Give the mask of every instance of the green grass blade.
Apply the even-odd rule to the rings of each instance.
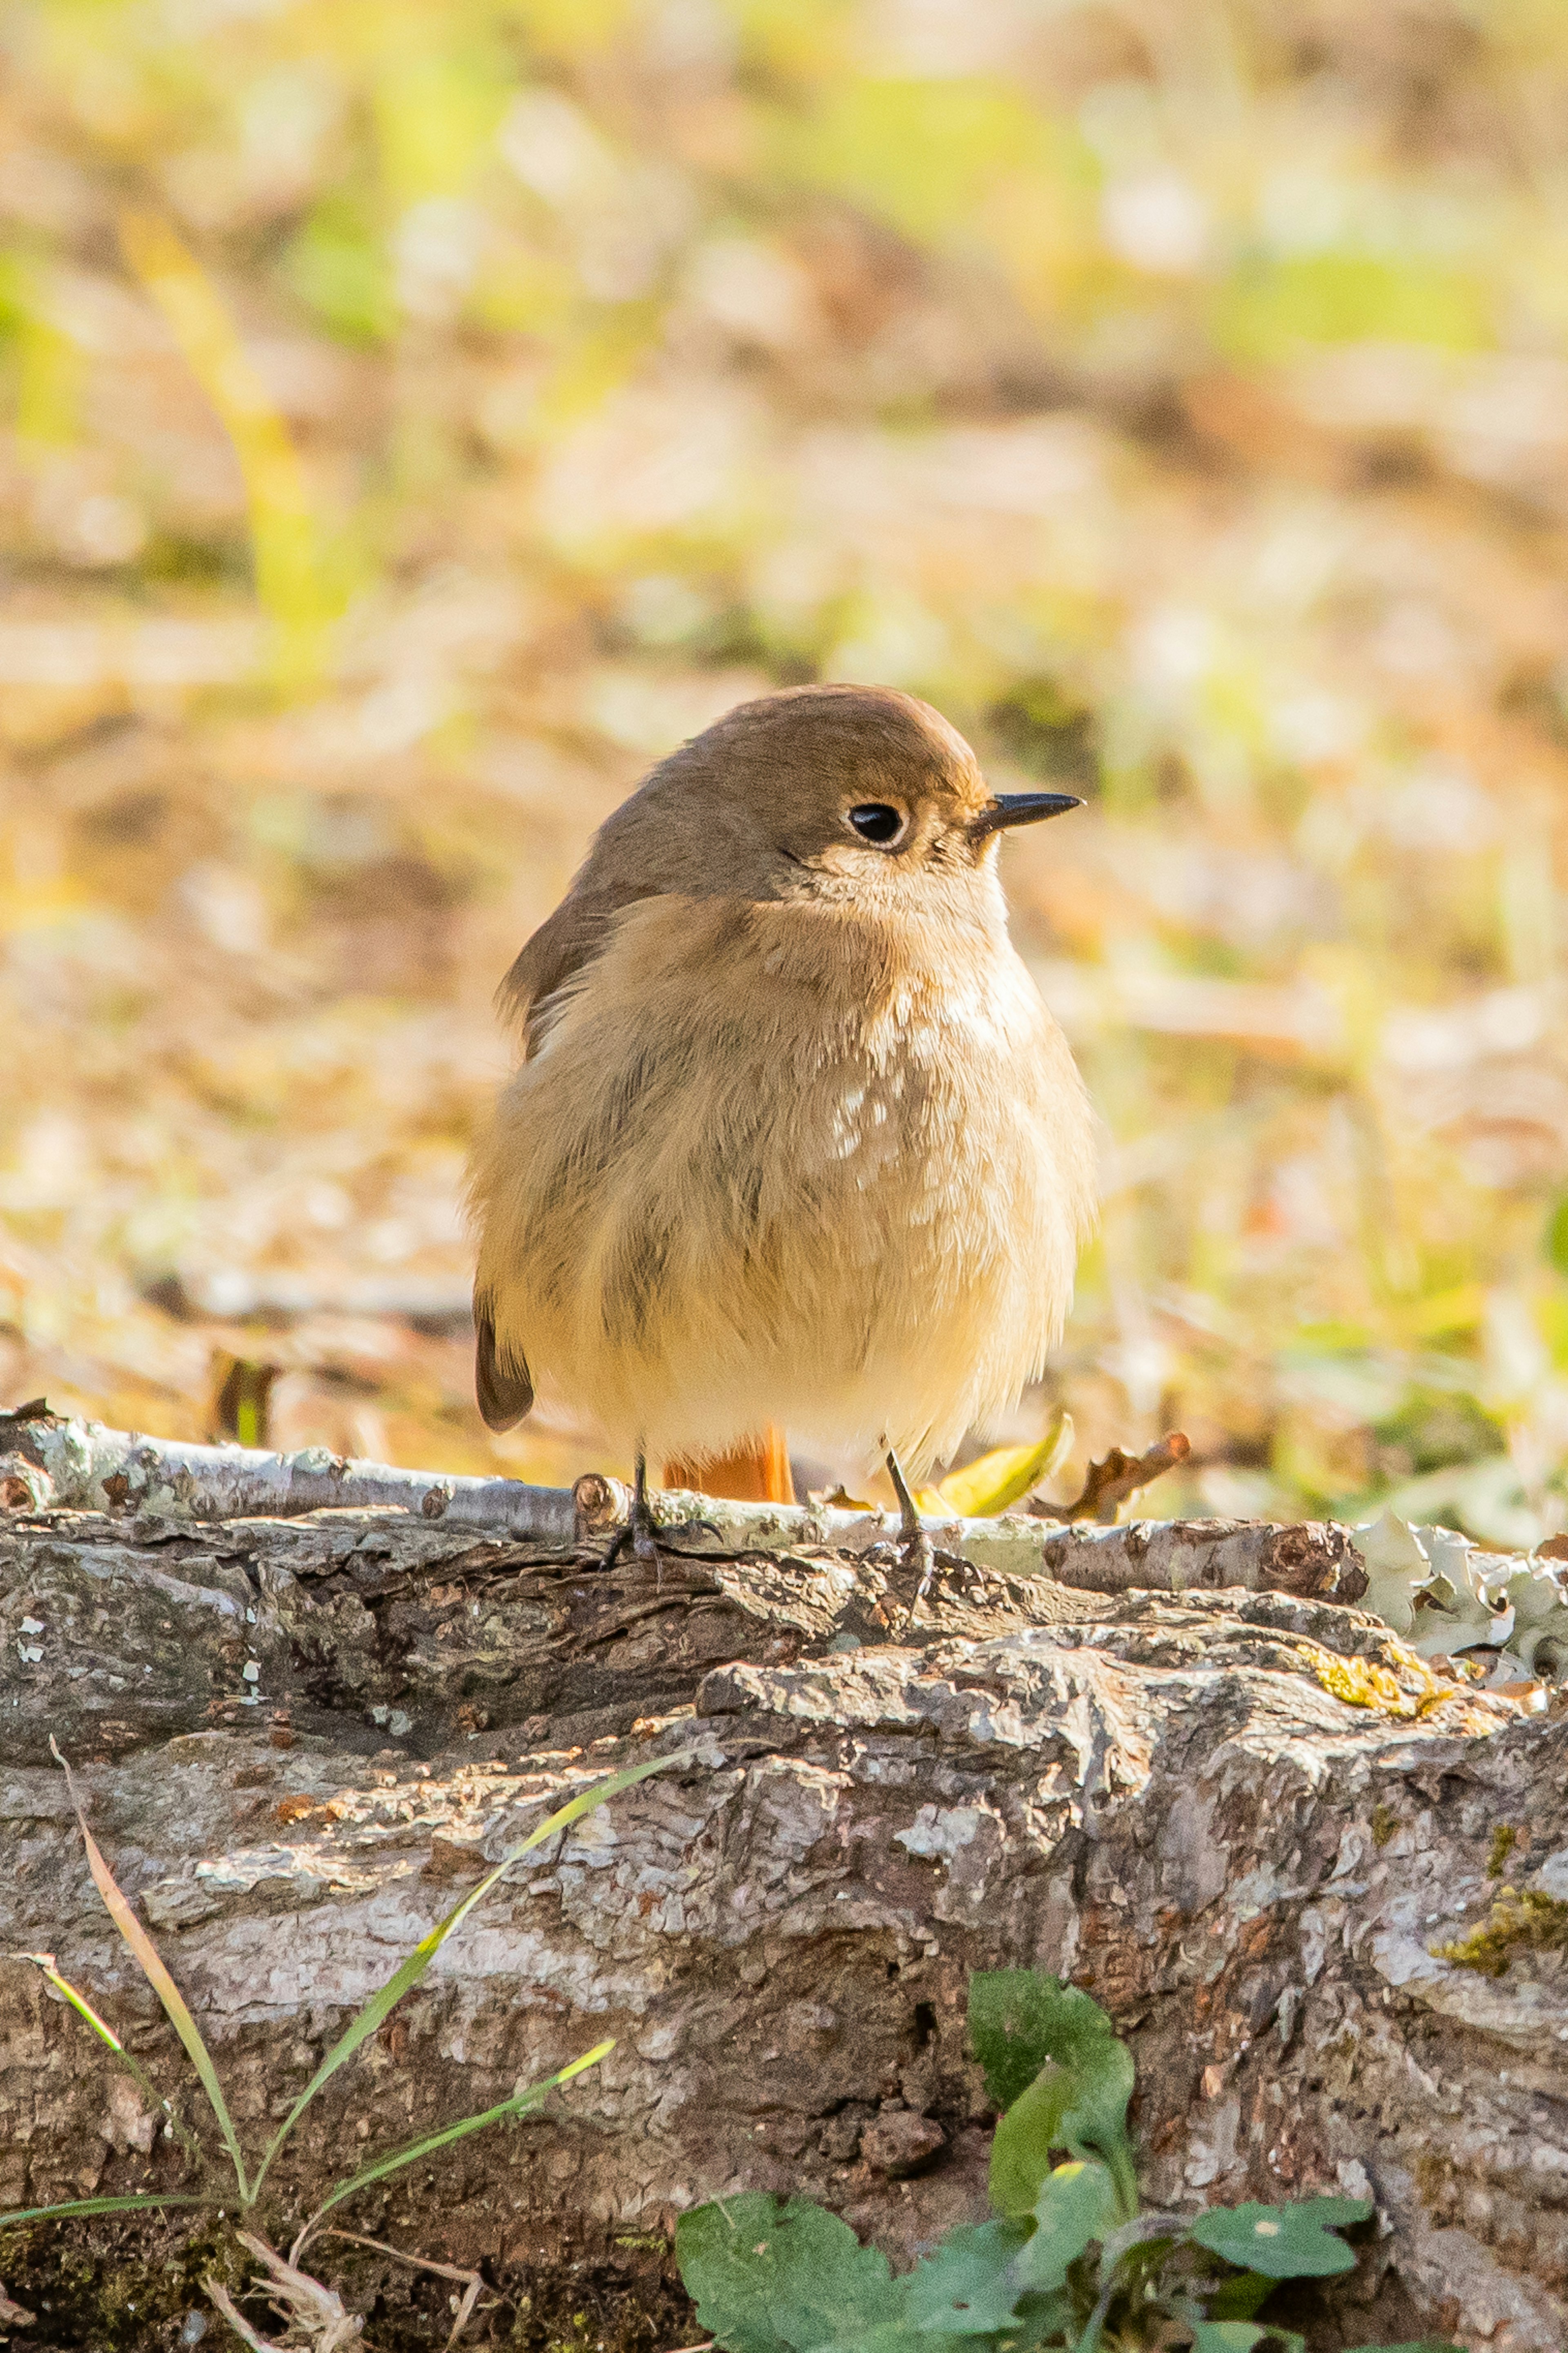
[[[89,1831],[68,1767],[51,1736],[51,1750],[66,1773],[68,1793],[78,1819],[94,1883],[113,1922],[159,1999],[199,2077],[234,2166],[241,2200],[247,2204],[252,2197],[239,2145],[214,2063],[189,2009],[152,1940],[120,1888]]]
[[[473,2115],[376,2159],[352,2179],[335,2188],[318,2209],[295,2243],[294,2256],[326,2213],[357,2191],[456,2140],[497,2123],[525,2115],[540,2105],[549,2093],[600,2062],[616,2047],[613,2038],[600,2043],[552,2076],[487,2111]]]
[[[162,2114],[189,2156],[205,2162],[204,2153],[170,2103],[158,2090],[153,2080],[107,2022],[95,2011],[87,1999],[57,1970],[52,1955],[27,1953],[17,1956],[38,1966],[46,1978],[117,2057],[155,2112]]]
[[[218,2192],[207,2193],[142,2193],[80,2200],[36,2208],[0,2212],[0,2229],[31,2221],[174,2207],[215,2206],[220,2201]]]
[[[83,2019],[104,2043],[123,2061],[132,2073],[161,2106],[166,2105],[152,2087],[149,2078],[112,2029],[94,2010],[84,1995],[58,1972],[52,1955],[25,1952],[16,1956],[37,1965],[46,1978]]]
[[[254,2187],[258,2189],[270,2166],[304,2110],[330,2079],[381,2026],[395,2007],[423,1977],[444,1942],[516,1862],[555,1833],[565,1829],[612,1797],[657,1772],[689,1761],[689,1750],[646,1760],[588,1788],[552,1812],[503,1858],[417,1946],[359,2013],[323,2060],[289,2110],[261,2159]]]

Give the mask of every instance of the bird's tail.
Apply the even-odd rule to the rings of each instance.
[[[680,1457],[664,1462],[662,1483],[668,1489],[690,1489],[727,1499],[794,1504],[796,1499],[791,1472],[785,1431],[778,1425],[768,1425],[758,1437],[720,1456],[705,1459]]]

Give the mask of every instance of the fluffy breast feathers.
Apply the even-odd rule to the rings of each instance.
[[[642,1440],[651,1455],[723,1451],[773,1421],[828,1449],[896,1447],[914,1473],[1014,1401],[1060,1330],[1092,1198],[1092,1134],[1087,1100],[1070,1055],[1000,923],[904,923],[834,905],[659,895],[602,915],[590,958],[575,938],[534,951],[542,989],[519,966],[531,1051],[502,1098],[476,1162],[472,1198],[482,1233],[475,1299],[502,1407],[543,1377],[628,1449]]]

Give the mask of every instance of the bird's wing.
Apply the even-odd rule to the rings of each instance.
[[[476,1331],[475,1380],[477,1399],[484,1421],[491,1430],[502,1431],[511,1428],[531,1411],[535,1393],[526,1363],[515,1361],[504,1366],[497,1358],[492,1309],[488,1303],[476,1296],[474,1306]]]
[[[526,1059],[536,1052],[558,995],[600,954],[608,942],[616,914],[647,893],[628,879],[624,885],[574,891],[528,940],[502,983],[497,997],[505,1017],[521,1026]]]
[[[607,942],[613,919],[619,909],[645,894],[630,882],[625,888],[572,892],[528,941],[502,982],[498,998],[504,1015],[521,1028],[526,1060],[538,1051],[551,1012],[561,993],[597,955]],[[485,1424],[498,1431],[510,1429],[531,1410],[535,1392],[526,1361],[513,1356],[502,1362],[497,1350],[492,1301],[476,1293],[476,1395]]]

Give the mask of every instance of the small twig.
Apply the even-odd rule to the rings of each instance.
[[[1139,1455],[1133,1456],[1119,1447],[1111,1447],[1104,1459],[1089,1463],[1082,1493],[1069,1505],[1049,1511],[1049,1516],[1069,1523],[1091,1520],[1106,1525],[1114,1525],[1118,1505],[1165,1472],[1185,1461],[1191,1452],[1190,1441],[1183,1432],[1171,1432]]]
[[[464,2295],[444,2352],[450,2353],[463,2329],[473,2314],[484,2284],[480,2276],[476,2273]]]
[[[339,2239],[382,2253],[413,2267],[424,2269],[456,2283],[468,2284],[479,2275],[470,2269],[447,2264],[434,2259],[419,2257],[368,2236],[329,2226],[321,2235]]]
[[[233,2330],[254,2353],[286,2353],[286,2349],[271,2339],[264,2338],[238,2311],[224,2286],[210,2274],[204,2283],[210,2300]]]
[[[0,1512],[7,1508],[10,1472],[41,1487],[27,1511],[153,1512],[195,1521],[401,1504],[414,1522],[506,1538],[556,1556],[527,1565],[544,1576],[580,1577],[582,1547],[626,1521],[632,1496],[617,1480],[589,1473],[571,1492],[342,1461],[316,1450],[290,1457],[147,1440],[42,1413],[37,1403],[0,1419]],[[952,1544],[989,1578],[1006,1574],[1114,1595],[1137,1588],[1180,1591],[1199,1574],[1205,1588],[1234,1584],[1359,1599],[1367,1587],[1349,1531],[1314,1523],[1289,1529],[1261,1521],[1173,1522],[1152,1542],[1144,1529],[1114,1527],[1114,1504],[1186,1456],[1187,1441],[1175,1432],[1137,1459],[1114,1451],[1091,1471],[1084,1496],[1065,1510],[1034,1503],[997,1517],[923,1521],[933,1543]],[[743,1563],[830,1549],[858,1559],[900,1533],[897,1517],[876,1510],[754,1504],[673,1493],[653,1496],[660,1557]],[[675,1541],[704,1528],[721,1531],[701,1554]],[[388,1576],[385,1592],[407,1591],[413,1579]],[[1276,1537],[1293,1539],[1278,1558]]]
[[[464,2327],[472,2316],[486,2283],[478,2272],[416,2256],[366,2236],[334,2228],[324,2234],[372,2249],[405,2263],[465,2285],[465,2292],[444,2352],[450,2353]],[[499,2304],[509,2300],[499,2296]]]

